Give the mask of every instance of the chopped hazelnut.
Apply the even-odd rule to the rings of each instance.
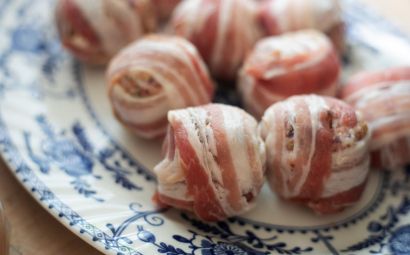
[[[368,131],[368,127],[367,124],[364,123],[358,127],[355,132],[355,137],[357,141],[358,139],[358,141],[363,139],[366,135]]]

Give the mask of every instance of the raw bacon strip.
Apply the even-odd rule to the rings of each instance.
[[[269,35],[277,35],[288,32],[306,29],[315,29],[327,34],[335,46],[337,50],[343,51],[344,45],[344,23],[342,19],[342,13],[340,4],[338,0],[266,0],[260,4],[259,12],[259,16],[266,31]]]
[[[217,104],[210,104],[205,106],[171,111],[168,114],[169,127],[164,146],[166,153],[166,158],[154,168],[158,182],[158,189],[155,199],[158,203],[193,211],[199,218],[209,221],[215,221],[243,213],[251,208],[263,184],[264,178],[265,150],[263,142],[257,134],[257,123],[255,119],[241,109],[230,106]]]
[[[410,163],[410,67],[397,67],[388,70],[372,72],[365,72],[354,76],[341,92],[341,98],[363,113],[364,118],[368,121],[373,133],[370,147],[372,152],[372,166],[391,170]]]
[[[239,89],[246,108],[259,119],[265,110],[272,104],[293,95],[300,94],[308,94],[313,93],[331,96],[335,96],[339,79],[340,65],[336,52],[327,38],[319,32],[312,30],[307,30],[274,37],[269,37],[259,41],[245,62],[239,76]]]
[[[190,0],[184,1],[175,9],[171,22],[174,33],[191,41],[198,49],[210,69],[212,74],[218,78],[227,80],[231,80],[235,78],[237,72],[247,53],[258,39],[262,36],[257,18],[257,4],[251,0]]]
[[[166,115],[169,110],[210,103],[213,97],[214,87],[205,65],[193,45],[184,39],[171,36],[150,35],[130,45],[119,53],[111,62],[107,72],[108,92],[115,116],[126,126],[142,137],[151,138],[165,134],[167,123]]]
[[[156,27],[156,19],[154,9],[151,1],[142,0],[61,0],[57,3],[56,12],[56,20],[60,38],[64,46],[76,57],[82,61],[93,64],[104,64],[122,48],[136,39],[141,37],[145,33],[154,31]]]
[[[323,214],[337,212],[359,200],[368,175],[370,158],[368,147],[370,135],[367,125],[359,114],[355,112],[353,108],[341,101],[331,98],[312,95],[295,96],[271,106],[265,113],[259,127],[262,138],[265,142],[267,151],[268,181],[272,190],[276,191],[282,198],[299,202],[306,205],[318,213]]]
[[[157,13],[158,19],[162,21],[166,21],[172,14],[175,8],[182,0],[150,0],[152,1],[154,6]]]

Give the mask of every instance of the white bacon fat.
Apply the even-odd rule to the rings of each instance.
[[[370,135],[367,125],[359,114],[355,112],[353,108],[339,100],[328,97],[312,95],[305,96],[295,96],[273,105],[266,111],[260,124],[260,133],[265,142],[267,151],[268,181],[271,187],[275,191],[283,198],[299,202],[308,206],[318,213],[323,214],[337,212],[358,200],[364,188],[369,170],[370,157],[368,147]]]
[[[277,36],[269,37],[259,41],[245,62],[239,76],[239,88],[245,107],[259,119],[265,110],[274,103],[293,95],[312,93],[331,96],[335,96],[339,80],[340,68],[340,64],[336,53],[331,43],[322,33],[312,30],[306,30]]]
[[[144,38],[130,45],[119,53],[111,62],[107,74],[107,78],[109,86],[108,91],[115,115],[121,122],[142,137],[151,138],[165,134],[167,123],[166,115],[169,110],[210,103],[213,97],[214,87],[205,65],[193,45],[184,39],[171,36],[152,35]]]
[[[221,220],[225,218],[243,213],[251,208],[262,186],[264,179],[265,149],[262,141],[257,132],[257,123],[255,119],[241,109],[231,106],[216,104],[210,104],[205,106],[172,111],[168,113],[169,128],[165,142],[166,156],[154,169],[158,182],[158,190],[156,196],[158,202],[167,205],[192,211],[201,219],[211,221]]]
[[[235,78],[237,72],[247,53],[252,47],[255,42],[262,36],[257,17],[257,4],[251,0],[189,0],[181,3],[174,12],[172,19],[172,26],[175,33],[186,38],[196,45],[199,51],[208,65],[213,75],[219,78],[229,80]]]
[[[82,61],[94,64],[104,64],[123,47],[148,32],[152,32],[156,27],[156,18],[152,2],[148,0],[95,0],[91,1],[79,0],[59,0],[56,10],[56,15],[57,25],[62,43],[70,52]]]
[[[372,161],[372,166],[391,170],[410,163],[410,67],[399,67],[381,71],[361,73],[353,77],[349,83],[344,88],[341,95],[344,100],[362,112],[373,132],[371,143]]]

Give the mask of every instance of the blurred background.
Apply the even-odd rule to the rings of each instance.
[[[359,2],[363,2],[383,16],[387,18],[394,24],[400,28],[404,32],[410,35],[410,15],[408,14],[410,9],[410,0],[358,0]]]

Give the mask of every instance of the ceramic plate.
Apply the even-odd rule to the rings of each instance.
[[[172,209],[156,211],[151,201],[151,197],[155,189],[155,180],[150,170],[160,159],[161,141],[147,141],[138,139],[121,127],[113,118],[106,96],[103,69],[88,68],[73,60],[60,46],[53,24],[53,0],[1,0],[0,6],[0,148],[2,156],[18,179],[40,204],[68,228],[102,252],[108,254],[201,254],[205,255],[244,254],[410,254],[410,168],[397,170],[393,172],[373,171],[360,203],[339,214],[330,216],[318,216],[301,207],[278,200],[265,186],[255,208],[247,214],[217,223],[207,223],[199,221],[191,215]],[[348,26],[348,52],[344,58],[344,76],[364,69],[378,69],[383,67],[410,64],[410,40],[400,33],[393,27],[352,0],[343,2]],[[219,91],[217,101],[237,104],[234,91]]]

